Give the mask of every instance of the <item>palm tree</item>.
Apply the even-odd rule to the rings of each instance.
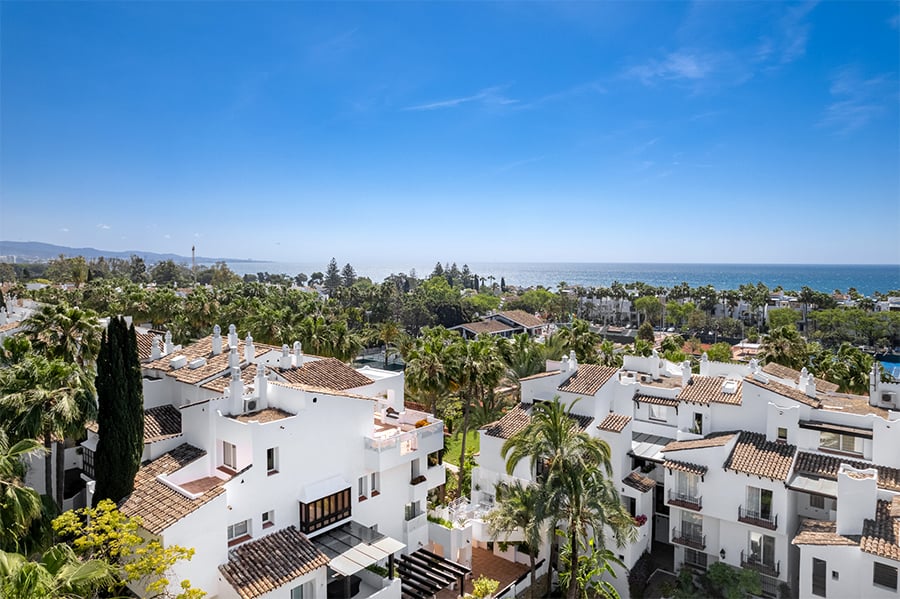
[[[95,418],[97,409],[93,380],[77,364],[57,359],[50,360],[38,354],[33,354],[0,374],[0,391],[4,392],[0,400],[0,416],[6,422],[12,423],[8,431],[14,439],[42,438],[45,451],[45,487],[47,496],[53,496],[53,473],[51,449],[53,441],[57,440],[56,471],[56,490],[55,499],[58,509],[62,507],[64,476],[63,449],[61,439],[82,433],[86,422]]]
[[[496,507],[485,516],[489,532],[493,535],[505,534],[507,540],[513,531],[521,530],[524,536],[524,542],[529,548],[531,583],[530,587],[532,596],[536,589],[536,580],[535,563],[537,554],[546,531],[546,521],[541,516],[544,499],[537,485],[524,485],[518,481],[514,483],[500,482],[496,488]]]
[[[527,333],[519,333],[510,340],[501,339],[498,344],[502,356],[508,367],[510,376],[514,381],[542,372],[545,366],[545,362],[541,348]]]
[[[24,467],[22,459],[30,453],[43,451],[40,443],[33,439],[23,439],[11,446],[4,431],[0,430],[0,550],[19,550],[22,542],[26,537],[32,523],[42,515],[42,505],[40,495],[33,489],[24,485]]]
[[[578,400],[567,407],[556,397],[554,401],[535,404],[531,420],[527,425],[505,442],[500,453],[506,461],[507,472],[511,475],[519,461],[528,459],[542,487],[545,499],[542,517],[547,518],[555,531],[560,523],[566,523],[572,554],[570,570],[578,566],[578,540],[591,530],[604,547],[606,526],[611,528],[618,545],[637,534],[633,522],[619,499],[614,486],[606,477],[612,474],[610,447],[607,443],[580,430],[571,414],[571,410]],[[574,596],[576,588],[570,584],[569,595]],[[557,544],[555,537],[553,543],[555,548]]]
[[[586,321],[577,318],[573,320],[571,327],[561,330],[560,334],[566,342],[566,348],[570,353],[574,352],[579,362],[584,363],[596,363],[598,359],[596,347],[600,339],[598,334],[590,331],[590,324]]]
[[[806,344],[799,332],[794,326],[788,325],[773,330],[763,336],[759,356],[760,362],[764,364],[772,362],[798,370],[802,369],[806,364],[808,356]]]
[[[56,358],[76,363],[83,368],[92,365],[96,358],[100,347],[101,328],[96,313],[91,310],[85,310],[63,304],[46,305],[28,319],[26,327],[35,350],[52,359]]]
[[[495,339],[487,335],[480,335],[475,339],[467,342],[460,338],[457,342],[463,344],[459,353],[460,358],[450,377],[457,383],[463,406],[463,420],[460,458],[459,489],[462,490],[465,471],[466,444],[472,406],[473,402],[485,404],[487,394],[493,395],[494,389],[501,379],[505,371],[505,366],[497,350]]]
[[[427,327],[422,330],[422,335],[407,350],[403,357],[406,363],[405,378],[408,389],[416,396],[426,400],[432,413],[436,413],[437,402],[457,389],[450,375],[453,370],[459,347],[454,341],[460,336],[442,327]]]
[[[308,348],[310,352],[317,355],[321,355],[332,346],[331,331],[324,317],[320,315],[308,315],[299,323],[299,335],[304,348]]]
[[[100,590],[109,587],[115,580],[114,568],[106,561],[94,559],[82,561],[68,545],[59,544],[48,549],[37,561],[30,561],[25,555],[0,551],[0,595],[8,599],[57,599],[65,597],[92,597]]]
[[[398,322],[392,321],[386,321],[378,325],[374,335],[374,339],[382,343],[384,350],[384,361],[383,363],[384,369],[388,369],[389,352],[395,348],[395,344],[402,339],[403,332]]]

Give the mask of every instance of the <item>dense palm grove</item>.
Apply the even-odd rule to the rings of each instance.
[[[148,268],[139,257],[129,260],[57,259],[46,265],[0,265],[0,280],[6,284],[7,298],[31,297],[43,306],[28,320],[24,333],[5,339],[0,350],[0,491],[0,593],[4,596],[95,596],[120,590],[122,583],[148,574],[124,572],[120,555],[110,555],[107,546],[88,546],[75,531],[86,516],[133,528],[108,502],[86,514],[53,520],[65,493],[62,460],[51,460],[53,445],[80,438],[88,421],[97,419],[97,392],[110,382],[97,379],[98,356],[104,364],[98,316],[130,315],[157,330],[170,330],[176,343],[187,343],[211,333],[214,325],[233,325],[259,342],[276,345],[301,341],[304,351],[350,362],[362,353],[377,353],[385,368],[399,355],[406,371],[407,398],[443,418],[452,434],[459,477],[449,477],[443,500],[469,494],[469,472],[475,450],[469,432],[502,416],[517,400],[518,379],[544,371],[546,362],[573,353],[579,362],[619,366],[625,353],[647,356],[655,349],[671,362],[694,361],[705,351],[712,360],[731,361],[731,342],[701,343],[719,339],[761,341],[760,360],[808,370],[850,392],[865,393],[874,358],[857,346],[890,347],[900,345],[900,313],[874,312],[872,300],[855,295],[856,307],[839,307],[833,296],[804,288],[794,294],[803,311],[786,308],[765,310],[771,291],[760,283],[724,291],[682,284],[670,289],[615,283],[608,288],[514,289],[492,276],[483,277],[462,266],[438,264],[426,279],[402,272],[377,283],[357,276],[351,264],[339,268],[334,258],[323,272],[293,276],[259,273],[239,278],[223,263],[195,271],[169,261]],[[521,459],[545,462],[544,477],[532,486],[498,488],[499,507],[491,524],[498,533],[521,528],[532,547],[564,528],[560,579],[571,593],[610,593],[597,579],[617,560],[606,544],[627,542],[634,528],[607,477],[609,447],[572,427],[564,407],[556,403],[537,408],[532,424],[503,447],[510,469]],[[539,342],[524,333],[510,338],[483,336],[467,341],[451,328],[497,309],[521,309],[560,324]],[[21,457],[37,450],[46,461],[44,499],[24,485]],[[640,325],[632,343],[621,345],[603,337],[597,325]],[[162,561],[189,558],[189,549],[153,549]],[[68,283],[26,292],[24,282]],[[653,325],[669,325],[674,332],[659,340]],[[751,307],[739,320],[733,317],[741,300]],[[187,587],[183,596],[196,596],[197,590]],[[611,299],[601,309],[595,298]]]

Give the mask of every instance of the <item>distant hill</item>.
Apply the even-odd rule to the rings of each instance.
[[[159,253],[136,250],[120,251],[99,250],[94,248],[75,248],[39,242],[28,242],[4,241],[0,240],[0,256],[14,256],[17,262],[43,262],[56,258],[61,254],[67,257],[83,256],[86,260],[99,257],[128,259],[133,255],[139,256],[149,263],[154,263],[167,260],[190,263],[191,257],[168,253]],[[217,258],[196,256],[197,262],[204,263],[220,261],[235,262],[253,262],[250,260],[240,260],[228,258]]]

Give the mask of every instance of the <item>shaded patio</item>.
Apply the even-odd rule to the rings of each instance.
[[[473,546],[472,551],[472,575],[465,580],[465,593],[471,593],[473,589],[473,581],[483,575],[489,578],[499,581],[498,590],[501,590],[524,574],[528,572],[529,568],[526,564],[515,563],[494,555],[491,551]],[[436,594],[437,599],[455,599],[460,596],[459,589],[444,589]]]

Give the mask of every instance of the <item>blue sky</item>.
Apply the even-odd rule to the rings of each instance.
[[[900,263],[900,11],[896,2],[498,3],[5,2],[0,3],[0,238],[119,250],[135,249],[205,255],[292,261],[388,262],[493,261],[823,263]]]

